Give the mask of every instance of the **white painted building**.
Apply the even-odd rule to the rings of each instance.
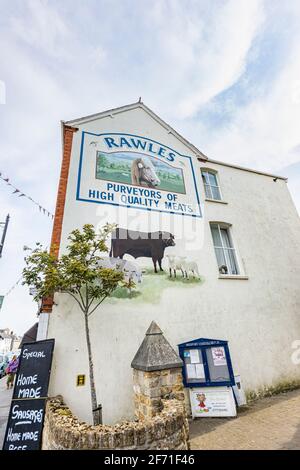
[[[235,374],[240,374],[245,390],[253,390],[287,381],[300,380],[300,366],[292,362],[292,343],[300,337],[300,227],[299,218],[290,196],[285,178],[216,161],[206,157],[140,102],[63,124],[63,162],[53,239],[60,242],[60,254],[64,253],[70,231],[88,222],[100,227],[106,222],[118,222],[119,227],[148,232],[160,230],[172,233],[176,244],[166,248],[162,262],[164,273],[154,273],[151,258],[133,258],[127,253],[124,258],[137,263],[143,272],[136,296],[115,296],[105,301],[91,317],[91,334],[98,401],[103,405],[103,423],[113,423],[133,415],[131,362],[152,320],[156,321],[174,348],[180,343],[202,337],[228,340]],[[61,394],[74,413],[82,420],[92,421],[89,386],[76,387],[77,374],[89,375],[83,316],[73,300],[66,295],[55,295],[55,303],[50,314],[45,307],[40,319],[38,338],[56,338],[50,386],[50,395]],[[130,166],[136,156],[153,164],[158,182],[149,198],[144,185],[130,182]],[[196,263],[201,277],[182,279],[178,269],[176,278],[169,278],[168,254]],[[128,199],[133,190],[127,188],[137,188],[138,199]]]
[[[0,329],[0,354],[5,356],[8,352],[12,351],[16,351],[19,347],[21,339],[21,338],[15,335],[9,328],[4,328],[6,329]]]

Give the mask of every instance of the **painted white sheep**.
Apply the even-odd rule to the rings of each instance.
[[[126,260],[124,265],[122,269],[124,274],[124,277],[127,283],[130,279],[131,280],[136,284],[141,283],[142,281],[142,272],[138,265],[132,261]],[[124,261],[124,260],[120,260],[123,261]]]
[[[183,278],[184,276],[184,271],[182,266],[182,262],[180,258],[173,255],[172,255],[169,254],[165,256],[168,258],[169,269],[170,277],[172,277],[172,272],[174,276],[176,279],[176,271],[179,270],[181,271]]]
[[[109,257],[105,257],[99,261],[99,266],[105,268],[115,269],[123,272],[124,276],[124,280],[127,282],[132,281],[137,284],[142,282],[142,273],[141,269],[137,265],[137,264],[131,261],[124,259]]]
[[[194,279],[195,275],[196,274],[199,278],[200,276],[197,263],[194,261],[188,260],[187,261],[185,256],[181,256],[179,257],[181,265],[187,279],[189,278],[189,273],[192,273]]]

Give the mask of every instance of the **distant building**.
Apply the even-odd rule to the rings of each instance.
[[[5,328],[7,329],[0,329],[0,354],[3,355],[7,354],[8,352],[17,350],[20,346],[21,338],[13,333],[9,328]]]
[[[235,375],[240,374],[244,388],[249,392],[291,381],[300,381],[300,366],[292,361],[293,345],[300,335],[300,221],[287,187],[287,181],[284,177],[242,167],[209,158],[142,103],[139,102],[90,116],[62,123],[63,157],[52,238],[52,245],[59,248],[59,255],[65,254],[69,232],[88,223],[101,228],[106,222],[117,223],[121,229],[159,234],[155,251],[150,243],[136,243],[134,239],[109,241],[110,256],[123,258],[136,281],[135,296],[123,289],[108,299],[91,315],[90,328],[97,395],[102,406],[103,423],[113,423],[133,415],[132,378],[131,362],[152,319],[159,324],[173,348],[197,338],[213,338],[228,341]],[[61,394],[80,420],[91,421],[88,360],[83,316],[72,296],[57,293],[54,304],[45,302],[40,317],[37,339],[55,338],[54,358],[50,383],[50,395]],[[80,374],[87,375],[86,385],[78,388],[76,378]],[[201,368],[190,367],[201,381]]]

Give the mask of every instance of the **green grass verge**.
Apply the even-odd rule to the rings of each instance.
[[[191,278],[189,279],[183,278],[181,274],[177,274],[176,278],[170,277],[167,271],[155,273],[154,274],[153,269],[146,269],[143,275],[142,283],[137,285],[135,289],[132,289],[130,293],[126,288],[117,288],[108,300],[110,302],[114,302],[115,299],[128,299],[140,303],[158,303],[161,297],[162,292],[167,288],[189,288],[199,286],[204,282],[204,278]]]
[[[269,397],[294,390],[299,389],[300,387],[300,380],[282,380],[271,386],[262,387],[255,391],[251,390],[245,391],[247,402],[248,404],[262,398]]]

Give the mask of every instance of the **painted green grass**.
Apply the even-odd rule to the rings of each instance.
[[[159,189],[171,192],[175,192],[185,194],[185,189],[184,185],[182,181],[171,180],[164,180],[162,177],[161,179],[161,183],[158,187],[158,189]]]
[[[110,170],[99,169],[96,174],[96,178],[98,179],[102,179],[106,180],[120,183],[131,184],[131,173],[117,169],[108,169]]]
[[[129,299],[132,301],[139,303],[158,303],[162,293],[166,288],[188,288],[199,286],[204,282],[204,278],[191,278],[189,279],[183,278],[181,274],[177,274],[177,278],[170,278],[167,271],[155,273],[154,274],[153,269],[146,269],[143,275],[142,283],[137,285],[131,292],[124,288],[120,288],[116,289],[108,301],[114,303],[118,299]]]
[[[126,184],[131,184],[131,175],[130,171],[122,170],[124,169],[101,168],[97,167],[96,176],[97,179],[101,179],[114,182]],[[168,179],[164,177],[166,175],[159,175],[161,181],[160,185],[155,188],[166,191],[181,193],[185,194],[185,189],[183,181],[178,180],[174,179]]]

